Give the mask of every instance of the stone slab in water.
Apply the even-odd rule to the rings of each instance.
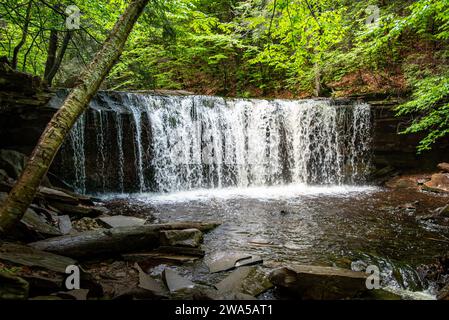
[[[216,287],[221,294],[230,293],[240,293],[247,294],[251,296],[256,296],[263,293],[269,289],[273,286],[264,273],[255,267],[241,267],[234,271],[228,276],[216,285]]]
[[[98,218],[98,221],[108,228],[122,227],[137,226],[141,226],[145,224],[146,220],[134,217],[133,217],[118,215],[119,216],[103,217]]]
[[[203,240],[202,232],[197,229],[190,228],[192,229],[176,230],[169,230],[160,232],[160,241],[161,245],[166,246],[176,246],[194,248],[199,247]]]
[[[286,290],[295,297],[306,300],[326,300],[355,298],[368,291],[366,284],[367,274],[346,269],[331,267],[314,266],[304,265],[296,265],[294,266],[282,267],[272,271],[269,276],[270,281],[276,286]]]
[[[5,243],[0,246],[0,260],[23,266],[38,267],[61,273],[65,273],[66,267],[69,265],[75,265],[77,261],[70,258],[46,252],[35,249],[28,246],[9,243]]]
[[[175,292],[180,290],[193,289],[195,286],[195,284],[189,280],[181,276],[173,270],[167,268],[162,272],[162,277],[170,292]]]
[[[237,267],[246,266],[261,263],[264,261],[260,257],[249,254],[243,253],[222,253],[217,256],[212,258],[207,264],[210,272],[213,273],[224,271],[228,271],[233,269]]]

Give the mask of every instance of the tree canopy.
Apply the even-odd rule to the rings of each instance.
[[[415,120],[404,133],[425,131],[428,135],[419,146],[419,151],[429,149],[434,142],[449,133],[449,73],[448,68],[449,4],[447,0],[353,1],[345,0],[156,0],[151,2],[130,36],[122,56],[109,75],[103,87],[116,90],[165,89],[184,89],[200,93],[247,97],[275,97],[344,96],[375,93],[410,97],[408,102],[398,107],[398,114],[414,114]],[[125,0],[74,1],[56,0],[4,0],[0,5],[1,24],[0,56],[6,56],[12,65],[18,69],[44,77],[55,86],[71,86],[81,67],[89,61],[105,39],[116,18],[128,4]],[[66,9],[70,5],[76,5],[80,10],[80,29],[68,30],[65,24],[67,16]]]

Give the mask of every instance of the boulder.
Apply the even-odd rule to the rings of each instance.
[[[437,165],[438,169],[439,169],[444,172],[447,173],[449,173],[449,163],[444,163],[446,162],[442,163],[441,163]]]
[[[196,229],[185,229],[183,230],[168,230],[160,232],[160,244],[164,246],[176,246],[185,247],[196,248],[200,246],[203,240],[203,236],[202,232]]]
[[[269,289],[273,286],[264,273],[255,267],[241,267],[234,271],[228,276],[216,285],[215,286],[220,293],[220,294],[237,293],[241,293],[246,294],[252,296],[256,296],[263,293]]]
[[[313,266],[303,265],[295,265],[297,266],[282,267],[272,271],[269,276],[270,281],[276,286],[284,290],[292,296],[305,300],[329,300],[355,298],[367,292],[366,282],[368,274],[357,272],[351,270],[332,267]]]
[[[28,282],[21,278],[6,272],[0,272],[0,300],[24,300],[28,298],[29,291],[29,287]]]
[[[122,227],[135,226],[140,226],[145,224],[146,220],[134,217],[119,215],[117,216],[105,217],[101,217],[96,220],[100,221],[98,222],[108,228]]]
[[[439,173],[437,174],[433,174],[430,181],[423,184],[422,188],[424,190],[439,193],[449,193],[449,174]]]

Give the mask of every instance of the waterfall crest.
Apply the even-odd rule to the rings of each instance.
[[[329,100],[277,100],[235,99],[205,96],[164,96],[111,92],[100,92],[92,102],[88,113],[79,119],[61,153],[64,159],[72,158],[69,163],[75,166],[75,174],[67,178],[79,191],[102,192],[139,192],[150,191],[167,192],[200,188],[220,188],[232,186],[240,187],[274,185],[293,183],[322,184],[355,184],[364,182],[370,168],[371,114],[369,105],[364,103],[336,104]]]

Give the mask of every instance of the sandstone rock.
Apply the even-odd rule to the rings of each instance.
[[[439,169],[444,172],[447,173],[449,173],[449,163],[444,163],[446,162],[442,163],[441,163],[437,165],[438,169]]]
[[[418,182],[415,176],[400,176],[389,180],[385,184],[386,187],[394,189],[413,189],[411,188],[417,189],[418,187]]]
[[[31,209],[28,209],[21,220],[22,224],[31,231],[35,232],[40,235],[41,235],[45,238],[55,236],[59,236],[63,234],[56,228],[52,225],[41,216]]]
[[[429,182],[424,183],[423,188],[422,186],[423,190],[425,190],[440,193],[449,193],[449,174],[445,174],[437,173],[439,174],[434,174]]]
[[[235,293],[241,293],[246,294],[252,296],[256,296],[268,290],[273,286],[264,273],[255,267],[241,267],[234,271],[228,276],[216,285],[215,287],[219,290],[220,294]]]
[[[134,217],[133,217],[118,215],[119,216],[103,217],[98,218],[98,221],[102,224],[109,228],[121,227],[134,226],[140,226],[145,224],[146,220]]]
[[[272,271],[269,277],[270,281],[276,286],[287,291],[290,294],[298,298],[306,300],[330,300],[337,299],[356,298],[367,291],[366,284],[367,274],[360,272],[356,272],[351,270],[332,267],[311,266],[303,265],[295,265],[297,266],[282,267]]]
[[[169,230],[160,232],[160,244],[164,246],[174,246],[187,247],[194,248],[199,247],[203,240],[202,232],[196,229],[186,229],[182,230]]]
[[[29,290],[29,286],[27,282],[23,279],[5,272],[0,272],[0,300],[24,300],[28,298]]]

